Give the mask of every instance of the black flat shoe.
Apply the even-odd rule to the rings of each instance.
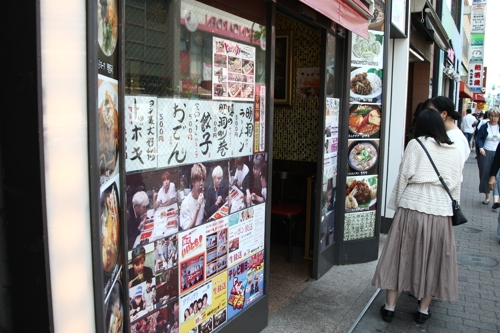
[[[389,323],[393,321],[392,320],[394,316],[394,311],[390,311],[385,309],[385,305],[381,307],[381,314],[382,318],[384,321]]]
[[[431,316],[430,310],[429,312],[428,310],[428,314],[420,313],[422,312],[417,311],[415,319],[415,322],[418,324],[424,324],[428,318],[429,319]]]

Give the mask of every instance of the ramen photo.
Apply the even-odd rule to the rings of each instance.
[[[373,142],[363,141],[355,141],[349,148],[348,162],[350,167],[357,171],[364,171],[370,169],[374,166],[378,156],[376,147]]]
[[[113,183],[109,190],[104,192],[103,194],[101,206],[102,210],[101,215],[101,228],[102,234],[101,238],[102,252],[102,262],[104,271],[108,273],[112,271],[117,259],[119,251],[119,234],[120,230],[119,211],[118,205],[116,185]]]

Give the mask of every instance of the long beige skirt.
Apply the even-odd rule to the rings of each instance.
[[[458,300],[458,274],[454,232],[450,217],[431,215],[403,208],[399,208],[396,212],[383,249],[371,285],[384,289],[401,291],[407,291],[419,299],[431,295],[445,301]]]

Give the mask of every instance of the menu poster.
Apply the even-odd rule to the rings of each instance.
[[[229,241],[228,239],[229,252],[228,263],[230,267],[243,260],[257,251],[263,250],[264,246],[264,227],[262,223],[256,222],[254,207],[240,211],[240,212],[236,214],[229,215]],[[261,218],[264,216],[258,216]]]
[[[377,175],[370,175],[366,176],[348,176],[346,183],[346,200],[345,205],[346,213],[361,211],[376,210],[378,177]]]
[[[371,175],[378,174],[378,167],[379,147],[380,141],[379,139],[371,140],[355,139],[357,140],[348,140],[348,164],[347,175],[352,176]]]
[[[98,74],[98,135],[97,139],[100,182],[101,186],[108,181],[110,177],[118,174],[119,156],[119,126],[118,103],[118,81],[106,77]]]
[[[311,68],[297,68],[297,75],[296,79],[297,85],[296,91],[299,98],[315,98],[319,97],[320,87],[320,67],[313,67]]]
[[[366,238],[375,237],[375,229],[376,211],[372,210],[367,212],[359,212],[345,215],[344,230],[344,241]]]
[[[215,100],[225,99],[234,100],[253,101],[255,88],[255,56],[256,52],[255,47],[216,37],[213,37],[213,42],[212,65],[213,70],[212,75],[212,98]]]
[[[125,167],[127,172],[149,169],[157,167],[157,137],[156,133],[157,117],[157,98],[146,96],[125,96],[125,154]]]
[[[121,254],[120,225],[119,190],[119,179],[117,176],[112,183],[106,188],[102,190],[100,198],[100,207],[99,214],[100,218],[101,244],[101,252],[103,275],[104,295],[105,301],[109,297],[113,284],[121,271]]]
[[[99,0],[97,6],[97,41],[99,46],[98,51],[98,73],[114,79],[118,79],[118,47],[117,49],[119,34],[119,21],[118,16],[119,14],[117,0]]]
[[[265,95],[266,91],[266,87],[262,84],[258,84],[255,88],[256,90],[254,120],[254,127],[255,131],[254,140],[254,152],[261,152],[265,151],[265,134],[266,116],[265,112],[266,108],[266,97]]]
[[[123,222],[120,218],[120,204],[119,159],[120,135],[119,94],[118,67],[119,9],[117,0],[98,0],[95,14],[97,45],[93,55],[89,53],[88,62],[97,66],[97,92],[97,101],[93,101],[98,109],[93,113],[94,133],[94,150],[96,154],[91,157],[91,169],[96,170],[99,178],[92,178],[91,181],[99,190],[92,191],[93,206],[97,207],[99,220],[92,222],[93,245],[94,259],[100,261],[102,269],[95,272],[96,276],[95,282],[102,287],[102,296],[96,288],[96,299],[103,297],[103,308],[99,306],[95,309],[100,313],[104,313],[104,323],[99,323],[106,332],[119,332],[123,330],[125,292],[121,283],[123,264],[122,240],[121,238]]]
[[[157,135],[158,153],[158,167],[172,166],[247,155],[253,153],[254,121],[254,103],[236,103],[232,102],[193,100],[172,98],[159,98],[157,119],[158,129]]]
[[[228,319],[230,319],[242,311],[247,306],[254,302],[263,295],[264,281],[264,250],[255,254],[229,269],[227,273],[228,283],[228,294],[227,305]]]
[[[180,329],[180,333],[203,332],[211,332],[227,321],[226,309],[227,305],[227,300],[226,302],[228,284],[227,281],[227,272],[215,276],[205,284],[182,296],[180,300],[180,312],[179,317],[181,322]]]
[[[253,123],[254,116],[254,112],[253,105],[246,104],[240,103],[234,103],[234,140],[232,144],[231,157],[242,156],[248,155],[253,153],[253,144],[254,122]]]

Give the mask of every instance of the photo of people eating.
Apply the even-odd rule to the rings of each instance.
[[[267,154],[262,153],[243,157],[237,157],[230,160],[230,172],[229,176],[230,192],[230,198],[235,201],[232,202],[231,213],[265,202],[267,195]]]
[[[206,222],[218,219],[228,215],[230,207],[228,191],[228,160],[204,163],[198,163],[181,167],[181,173],[185,175],[186,181],[190,186],[190,193],[184,197],[180,209],[180,226],[181,230],[186,230],[200,225]]]
[[[128,283],[130,299],[130,313],[133,321],[159,308],[167,305],[178,297],[178,275],[177,244],[177,234],[147,244],[138,246],[128,253]]]
[[[138,246],[143,245],[176,233],[179,231],[178,215],[178,206],[177,199],[179,196],[177,192],[178,176],[178,168],[170,168],[135,174],[127,175],[127,214],[128,246],[129,250]]]

